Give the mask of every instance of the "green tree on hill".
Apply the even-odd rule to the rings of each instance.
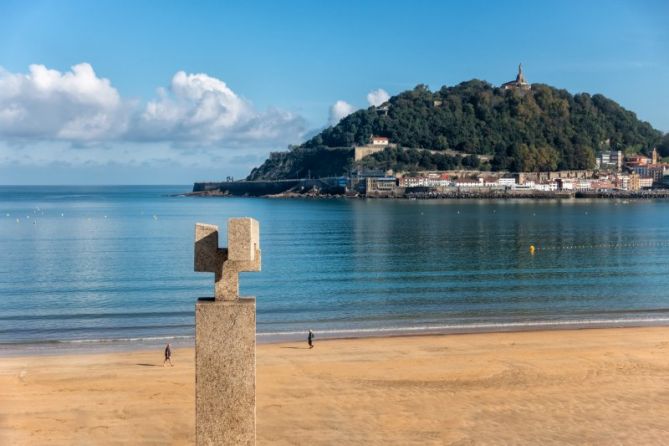
[[[661,135],[647,123],[639,121],[635,114],[620,107],[617,103],[598,94],[593,96],[583,93],[575,95],[543,84],[535,84],[530,91],[504,90],[479,80],[472,80],[453,87],[442,87],[438,92],[431,92],[424,84],[391,98],[387,115],[380,113],[373,107],[356,112],[343,119],[338,125],[325,130],[316,137],[305,143],[304,147],[316,147],[320,145],[335,147],[366,143],[372,134],[387,136],[393,142],[405,147],[427,148],[437,150],[453,149],[464,152],[494,155],[499,144],[509,147],[514,144],[525,144],[532,152],[548,146],[558,152],[558,164],[571,169],[594,165],[594,152],[605,149],[622,150],[632,147],[637,150],[650,147],[659,142]],[[593,157],[583,153],[588,148],[593,152]],[[517,164],[523,164],[523,160],[517,159]],[[550,167],[555,163],[542,163]]]
[[[657,148],[660,155],[660,156],[665,157],[669,157],[669,133],[668,133],[663,136],[662,141],[658,144]]]
[[[341,120],[337,125],[327,128],[300,146],[299,156],[313,165],[318,156],[307,155],[309,151],[366,144],[372,135],[386,136],[393,143],[405,148],[423,148],[437,151],[454,150],[466,154],[492,155],[491,169],[518,171],[541,171],[594,168],[596,153],[605,150],[620,150],[630,153],[649,153],[656,145],[662,156],[669,156],[669,139],[615,102],[599,94],[591,95],[586,93],[574,94],[542,84],[533,84],[531,90],[504,89],[476,79],[450,87],[445,86],[433,93],[423,84],[390,98],[383,110],[373,107],[355,112]],[[450,166],[476,168],[477,162],[466,157],[419,155],[420,159],[405,159],[417,154],[403,150],[390,150],[364,159],[370,167],[395,166]],[[331,166],[351,165],[351,160],[333,163],[330,153],[328,159]],[[334,168],[325,166],[318,171],[334,173]]]

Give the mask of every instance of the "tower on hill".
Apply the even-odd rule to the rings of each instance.
[[[526,81],[524,75],[522,67],[522,62],[518,67],[518,73],[516,79],[512,81],[506,82],[500,86],[506,90],[510,89],[531,90],[531,84]]]

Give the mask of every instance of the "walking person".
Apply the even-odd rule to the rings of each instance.
[[[169,342],[166,346],[164,353],[164,357],[165,357],[163,365],[165,368],[165,365],[168,361],[171,367],[173,367],[173,364],[171,360],[171,350]]]
[[[314,334],[312,330],[310,328],[308,336],[308,344],[310,349],[314,347],[313,342]]]

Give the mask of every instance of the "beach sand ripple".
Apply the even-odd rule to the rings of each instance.
[[[267,344],[258,346],[257,365],[258,444],[292,445],[391,444],[403,445],[586,444],[666,444],[669,434],[669,328],[629,328],[619,329],[547,331],[539,332],[405,337],[320,341],[312,351],[299,344]],[[24,445],[41,444],[85,445],[98,444],[190,444],[194,442],[194,374],[192,349],[179,349],[174,352],[175,367],[162,368],[162,351],[0,358],[0,444]]]

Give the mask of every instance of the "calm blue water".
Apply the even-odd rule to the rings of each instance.
[[[296,200],[172,197],[168,195],[188,191],[188,186],[167,187],[0,187],[0,347],[25,343],[82,342],[193,339],[195,298],[212,294],[213,274],[193,273],[193,234],[195,221],[224,225],[228,217],[252,216],[261,222],[262,273],[242,273],[241,294],[257,296],[259,340],[302,335],[310,327],[322,337],[393,332],[466,331],[569,325],[663,324],[669,322],[669,202],[559,201],[482,201]],[[529,252],[530,243],[539,248],[533,257]]]

